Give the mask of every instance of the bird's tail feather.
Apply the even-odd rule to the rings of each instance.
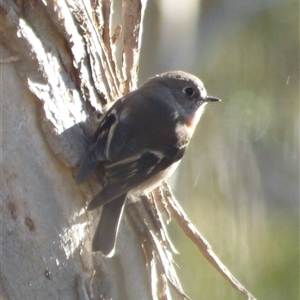
[[[126,195],[122,195],[107,203],[103,206],[102,213],[93,239],[92,246],[92,250],[95,252],[99,251],[105,256],[109,257],[113,256],[119,227],[125,205],[126,199]]]

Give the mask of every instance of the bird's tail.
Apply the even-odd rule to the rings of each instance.
[[[120,223],[125,205],[126,199],[126,194],[120,196],[109,202],[104,205],[102,209],[102,213],[93,239],[92,246],[92,250],[95,252],[99,251],[105,256],[110,257],[114,254],[117,236]]]

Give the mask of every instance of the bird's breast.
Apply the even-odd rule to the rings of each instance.
[[[157,187],[164,181],[168,179],[174,172],[178,166],[181,160],[179,160],[167,168],[161,171],[145,181],[141,184],[128,192],[127,196],[133,197],[134,198],[143,194],[147,194],[148,193]]]

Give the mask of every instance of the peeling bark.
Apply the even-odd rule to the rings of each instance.
[[[171,287],[177,294],[179,299],[187,299],[178,279],[172,257],[176,252],[169,239],[165,228],[163,215],[168,219],[171,211],[174,216],[180,215],[180,209],[170,200],[171,194],[165,185],[140,201],[128,206],[119,234],[116,255],[111,259],[104,258],[98,253],[91,253],[91,242],[100,211],[88,213],[83,209],[100,187],[93,178],[81,186],[76,185],[73,176],[91,135],[95,129],[101,116],[114,100],[136,88],[145,0],[122,0],[122,19],[115,29],[111,29],[112,0],[92,1],[20,1],[0,0],[1,68],[1,133],[3,148],[1,167],[1,210],[2,244],[1,267],[2,295],[4,299],[154,299],[171,299]],[[122,67],[120,71],[115,54],[116,42],[122,39]],[[239,290],[251,299],[242,286]]]
[[[91,3],[84,1],[32,1],[24,2],[0,1],[2,50],[1,55],[1,79],[3,157],[2,172],[3,249],[1,274],[3,285],[3,295],[13,299],[171,299],[168,281],[174,275],[180,287],[172,262],[168,268],[172,271],[166,276],[163,260],[169,261],[170,257],[160,255],[166,251],[167,244],[159,245],[163,235],[156,219],[152,217],[154,206],[146,201],[128,207],[130,218],[125,217],[120,231],[116,256],[106,260],[99,254],[92,253],[90,244],[100,211],[88,213],[83,209],[99,186],[92,180],[80,187],[75,184],[73,175],[100,116],[113,101],[136,87],[142,22],[146,1],[123,1],[123,22],[111,32],[112,1],[104,0]],[[120,38],[123,30],[123,64],[122,73],[118,69],[114,49],[116,41]]]

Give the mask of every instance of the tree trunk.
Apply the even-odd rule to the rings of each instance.
[[[100,212],[87,213],[84,208],[97,189],[97,183],[92,181],[79,187],[75,182],[74,175],[78,164],[99,117],[111,102],[136,87],[141,28],[145,1],[134,0],[122,2],[123,24],[117,26],[112,34],[111,23],[112,3],[108,0],[90,3],[86,1],[41,1],[15,2],[7,0],[0,2],[1,24],[1,110],[3,154],[1,164],[2,192],[1,211],[2,243],[1,267],[2,299],[170,299],[167,279],[182,292],[172,265],[163,264],[164,257],[156,250],[161,233],[152,237],[151,232],[160,232],[145,202],[129,206],[120,230],[116,255],[111,259],[104,258],[98,253],[91,253],[91,241]],[[119,71],[113,49],[117,43],[122,49],[123,69]],[[122,29],[123,40],[119,41]],[[150,231],[152,225],[156,229]]]
[[[174,199],[166,183],[149,195],[140,197],[142,201],[127,206],[118,237],[116,252],[114,258],[103,258],[100,253],[91,253],[91,242],[101,211],[87,212],[84,208],[100,188],[95,178],[80,186],[75,183],[74,177],[77,167],[89,140],[97,125],[100,117],[114,100],[136,88],[143,15],[146,4],[146,0],[122,0],[122,7],[115,7],[122,12],[122,19],[115,28],[111,29],[112,0],[90,1],[22,1],[0,0],[1,64],[1,138],[3,151],[1,158],[1,228],[2,252],[0,256],[1,270],[2,299],[123,299],[172,299],[170,286],[177,293],[178,299],[188,298],[183,291],[175,271],[172,256],[174,250],[165,229],[162,213],[169,218],[171,213],[185,232],[193,241],[211,264],[237,289],[248,299],[255,299],[237,281],[215,255],[208,244],[189,221]],[[119,49],[122,57],[118,60],[114,49]]]

